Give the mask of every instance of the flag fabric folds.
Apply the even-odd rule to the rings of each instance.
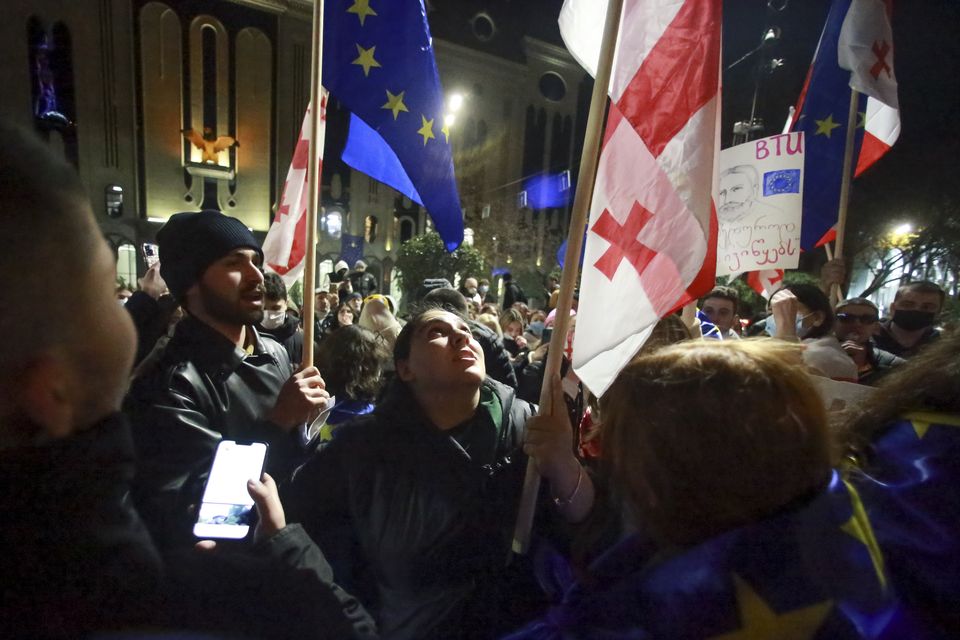
[[[784,270],[774,269],[773,270],[753,271],[747,273],[747,282],[750,287],[760,295],[768,300],[783,284]]]
[[[825,489],[809,500],[776,516],[721,534],[689,549],[659,558],[652,557],[651,545],[640,533],[626,538],[601,555],[586,572],[589,582],[577,583],[574,576],[581,575],[555,556],[539,573],[549,592],[564,594],[544,617],[509,636],[507,640],[556,640],[560,638],[787,638],[882,639],[931,637],[904,601],[906,596],[893,588],[882,545],[878,545],[873,516],[868,516],[856,487],[835,471]],[[922,547],[913,547],[909,552],[916,558],[922,558]]]
[[[341,247],[340,258],[348,264],[352,270],[358,260],[363,259],[364,249],[364,237],[343,233],[341,236]]]
[[[310,109],[308,105],[295,148],[294,153],[281,194],[280,204],[263,245],[265,268],[278,274],[289,288],[301,275],[305,266],[304,258],[306,254],[306,214],[309,196],[308,169],[310,134]],[[320,120],[318,124],[318,152],[322,158],[326,120],[325,114],[327,97],[324,92],[321,102]]]
[[[463,216],[456,187],[450,144],[450,129],[444,121],[444,103],[424,6],[420,0],[330,0],[325,3],[324,21],[323,84],[353,116],[344,160],[356,169],[396,189],[426,207],[447,249],[453,251],[463,240]]]
[[[721,0],[687,0],[680,2],[625,0],[610,89],[611,102],[590,212],[573,358],[574,369],[594,394],[601,395],[642,345],[659,319],[713,287],[715,275],[717,220],[711,193],[717,149],[717,119],[719,107]],[[605,15],[605,3],[592,0],[566,0],[560,16],[561,33],[571,53],[590,70],[599,58],[599,41],[593,17]]]
[[[899,134],[899,117],[896,100],[896,82],[893,73],[892,39],[888,17],[882,0],[833,0],[797,109],[793,130],[806,132],[805,184],[817,186],[804,191],[801,248],[811,251],[837,222],[851,85],[863,92],[859,100],[854,156],[857,176],[890,149]]]

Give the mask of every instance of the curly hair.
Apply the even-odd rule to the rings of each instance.
[[[317,350],[317,366],[327,385],[327,390],[331,395],[348,397],[354,400],[374,401],[381,389],[383,368],[389,357],[383,346],[370,331],[355,325],[343,326],[323,339]]]

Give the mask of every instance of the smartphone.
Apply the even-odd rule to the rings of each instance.
[[[152,268],[159,260],[159,256],[158,245],[153,243],[142,243],[142,255],[147,268],[148,269]]]
[[[542,332],[540,344],[549,344],[552,338],[553,327],[544,328]]]
[[[225,439],[218,445],[204,491],[197,519],[193,529],[194,535],[200,538],[242,539],[249,533],[251,516],[254,503],[247,490],[247,480],[261,477],[268,448],[264,442],[242,443]]]

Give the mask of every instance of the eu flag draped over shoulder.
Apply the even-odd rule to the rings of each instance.
[[[456,188],[449,138],[450,132],[444,124],[444,104],[425,11],[422,0],[326,0],[324,15],[323,84],[352,115],[349,138],[342,158],[347,164],[398,190],[426,208],[447,249],[452,252],[463,240],[463,216]]]
[[[508,636],[505,640],[561,640],[565,638],[641,640],[660,638],[709,638],[715,640],[802,639],[819,640],[897,640],[905,637],[915,640],[937,637],[892,583],[885,557],[857,489],[834,471],[827,488],[796,507],[714,537],[676,553],[655,554],[643,534],[629,535],[598,557],[585,573],[576,573],[557,556],[541,560],[539,576],[550,592],[563,596],[542,618]]]
[[[892,38],[883,0],[833,0],[812,65],[799,101],[793,130],[806,132],[805,183],[814,187],[804,190],[801,247],[808,251],[819,245],[837,221],[847,123],[852,83],[860,90],[853,156],[857,176],[891,147],[899,133],[899,115],[896,108],[896,84],[893,75]],[[871,44],[865,47],[858,41],[867,38]],[[872,76],[863,82],[863,75]]]

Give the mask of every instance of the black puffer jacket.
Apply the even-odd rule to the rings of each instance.
[[[162,352],[154,353],[133,383],[123,408],[133,426],[134,440],[139,460],[134,495],[138,507],[161,548],[193,543],[191,506],[199,500],[214,451],[222,438],[268,442],[267,471],[282,479],[301,461],[302,447],[298,434],[286,432],[264,418],[276,403],[280,389],[293,371],[286,351],[270,337],[258,335],[253,353],[247,354],[209,326],[191,317],[186,317],[178,325],[173,336]]]
[[[482,403],[474,418],[495,443],[494,464],[481,465],[446,432],[440,431],[429,422],[405,385],[396,382],[374,413],[338,427],[332,439],[295,473],[292,483],[281,492],[289,520],[301,522],[331,561],[337,581],[363,601],[375,614],[383,638],[421,638],[495,637],[496,630],[518,624],[502,612],[522,608],[513,597],[527,598],[539,592],[532,583],[520,589],[505,569],[527,459],[521,448],[526,422],[534,407],[516,398],[511,388],[487,379],[481,391],[481,402],[493,400],[502,409],[499,425]]]

